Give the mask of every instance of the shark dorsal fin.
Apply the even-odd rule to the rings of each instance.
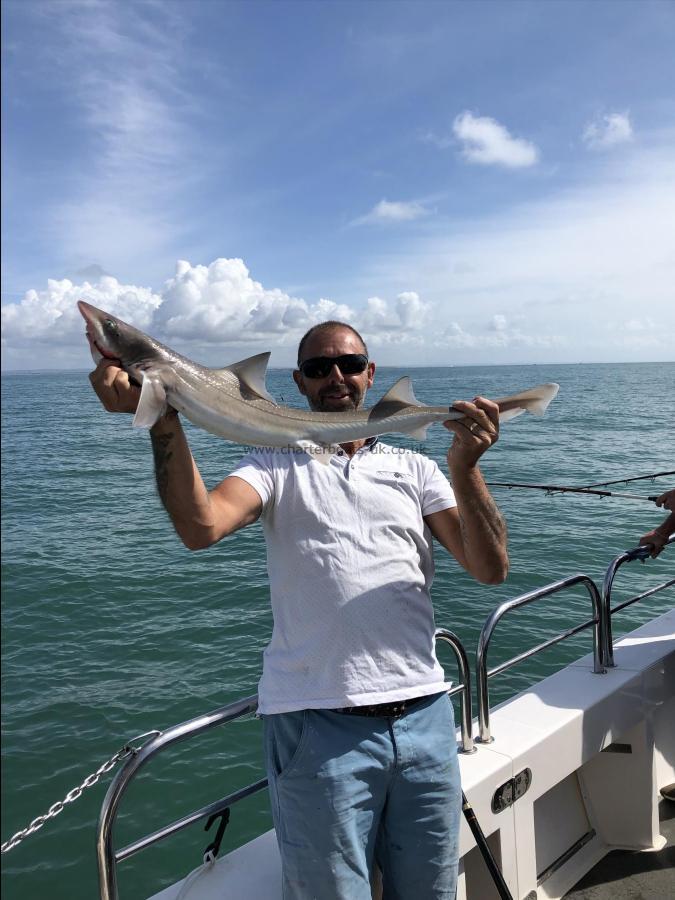
[[[271,352],[264,352],[232,364],[222,369],[214,370],[218,373],[230,373],[235,375],[239,382],[242,395],[246,399],[253,399],[252,395],[266,400],[277,405],[274,399],[267,390],[265,383],[266,372]]]
[[[415,396],[413,391],[411,379],[406,375],[397,381],[383,396],[371,410],[371,414],[377,414],[386,410],[389,415],[394,409],[400,409],[412,406],[422,406]]]

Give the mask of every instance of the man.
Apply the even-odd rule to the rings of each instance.
[[[452,709],[434,649],[434,621],[429,592],[433,576],[432,535],[481,583],[501,583],[508,570],[505,526],[480,474],[477,461],[498,438],[498,408],[485,398],[453,404],[466,418],[445,424],[455,434],[447,457],[453,488],[433,461],[376,440],[346,442],[326,466],[295,449],[254,451],[221,483],[208,492],[193,460],[176,413],[171,411],[151,429],[158,489],[178,534],[189,549],[202,549],[261,517],[266,538],[274,630],[265,654],[259,692],[272,810],[283,866],[284,897],[301,900],[367,900],[374,860],[383,872],[384,897],[418,900],[451,900],[455,896],[461,792]],[[376,368],[359,333],[344,323],[326,322],[311,329],[300,342],[295,383],[314,411],[347,412],[361,407]],[[133,412],[139,394],[116,364],[103,360],[89,378],[106,409]]]

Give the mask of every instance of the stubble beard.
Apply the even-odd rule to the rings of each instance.
[[[336,413],[343,412],[347,413],[356,411],[362,407],[365,395],[365,391],[361,393],[355,388],[348,388],[348,397],[336,402],[331,396],[319,395],[315,401],[310,404],[312,410],[318,412],[327,412]],[[326,390],[325,395],[331,392]]]

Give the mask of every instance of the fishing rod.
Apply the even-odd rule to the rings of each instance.
[[[547,494],[562,493],[574,493],[641,501],[657,502],[658,495],[644,496],[618,492],[605,491],[588,488],[538,484],[530,484],[488,481],[486,484],[491,487],[500,487],[533,489],[544,490]]]
[[[648,479],[653,480],[659,477],[664,477],[672,475],[675,475],[675,471],[668,471],[664,472],[659,472],[649,475],[630,477],[599,483],[588,484],[582,487],[587,488],[593,488],[609,486],[617,484],[629,483],[629,482]]]
[[[462,811],[475,839],[479,849],[489,870],[498,892],[501,900],[513,900],[513,897],[508,887],[500,869],[491,851],[484,834],[477,820],[475,813],[468,800],[464,792],[462,790]]]

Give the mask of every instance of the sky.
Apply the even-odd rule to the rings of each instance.
[[[89,352],[76,302],[81,298],[136,325],[199,362],[218,367],[269,349],[273,366],[292,366],[299,338],[310,325],[329,318],[347,321],[362,332],[377,363],[398,366],[674,360],[675,352],[675,3],[670,0],[565,0],[445,2],[225,0],[2,0],[2,369],[91,368]]]

